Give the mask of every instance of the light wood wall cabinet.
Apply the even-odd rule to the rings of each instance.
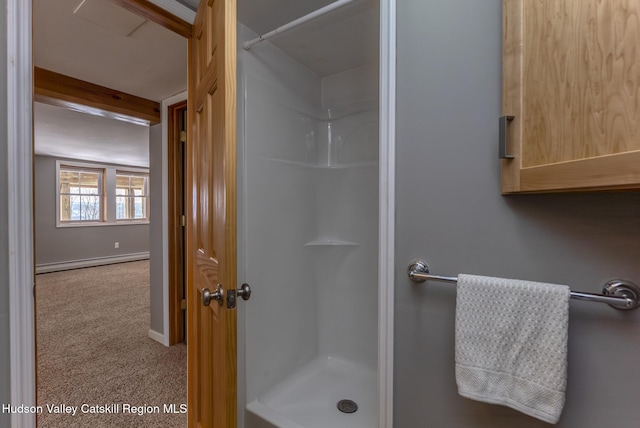
[[[502,160],[502,193],[632,189],[640,189],[640,0],[503,0],[503,115],[513,117],[505,126],[506,153],[514,158]]]

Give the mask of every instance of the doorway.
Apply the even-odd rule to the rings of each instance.
[[[111,70],[112,63],[117,64],[121,59],[115,54],[101,53],[102,67],[105,74],[98,76],[95,80],[102,89],[93,88],[85,91],[92,95],[105,93],[112,103],[101,112],[94,106],[86,107],[90,112],[111,115],[119,119],[118,123],[130,124],[126,121],[134,122],[133,127],[142,127],[136,124],[136,118],[153,125],[147,128],[149,133],[155,137],[161,137],[160,127],[152,124],[160,122],[160,103],[154,100],[162,100],[186,89],[186,42],[182,36],[171,33],[167,36],[167,31],[150,22],[144,22],[126,35],[119,34],[112,28],[103,28],[99,25],[104,22],[95,22],[96,18],[89,13],[82,14],[82,10],[88,5],[109,2],[84,2],[80,10],[70,10],[66,7],[80,1],[64,1],[54,6],[60,9],[65,9],[67,18],[73,21],[67,25],[56,25],[56,28],[65,28],[60,33],[60,37],[68,37],[72,31],[82,31],[90,28],[97,33],[91,36],[80,32],[76,32],[74,39],[80,39],[85,38],[91,41],[97,50],[101,46],[105,46],[110,40],[114,41],[113,51],[120,51],[122,47],[118,44],[130,45],[140,45],[149,36],[156,34],[155,42],[160,46],[147,49],[138,55],[151,55],[147,60],[149,69],[141,70],[132,63],[125,68],[128,75],[125,79],[118,75],[118,70]],[[103,195],[106,201],[102,208],[104,219],[113,220],[113,224],[96,224],[85,229],[80,227],[68,228],[57,227],[58,232],[66,231],[75,233],[73,240],[60,238],[65,242],[75,242],[79,246],[84,245],[82,238],[88,230],[101,231],[102,237],[89,240],[110,250],[111,254],[94,254],[86,258],[96,259],[107,257],[127,255],[133,252],[142,254],[146,249],[133,249],[133,242],[139,243],[143,240],[148,240],[154,233],[149,230],[156,225],[166,229],[164,214],[152,207],[147,207],[150,215],[148,223],[141,222],[137,224],[121,222],[117,205],[119,200],[125,200],[125,196],[119,193],[118,178],[125,166],[130,166],[131,162],[117,157],[132,153],[134,147],[132,139],[120,136],[114,135],[112,139],[105,138],[106,145],[111,145],[113,149],[119,143],[118,149],[104,160],[105,168],[99,167],[105,171],[102,183]],[[62,43],[68,51],[64,61],[69,63],[69,69],[58,69],[54,58],[47,56],[50,52],[60,52],[57,47],[46,46],[45,50],[39,44],[42,40],[42,28],[50,28],[55,22],[56,13],[44,12],[42,8],[44,3],[34,0],[34,61],[39,68],[49,67],[57,69],[60,76],[62,71],[70,78],[85,82],[92,80],[91,73],[92,64],[82,64],[77,61],[84,55],[74,55],[75,49],[71,41],[64,39]],[[148,335],[166,345],[164,336],[169,336],[169,331],[164,326],[164,318],[166,314],[163,307],[168,294],[163,287],[166,275],[162,274],[158,282],[155,277],[149,284],[153,289],[151,299],[146,299],[147,304],[151,300],[152,315],[145,328],[141,338],[146,342],[165,350],[163,346],[149,340]],[[181,45],[184,51],[184,55],[173,58],[177,63],[181,63],[184,70],[184,78],[180,85],[175,87],[170,83],[158,84],[155,73],[159,73],[163,70],[171,70],[170,66],[164,67],[154,66],[155,57],[158,53],[159,48],[170,51]],[[151,200],[161,201],[159,196],[165,187],[152,181],[150,176],[147,182]],[[75,153],[67,154],[53,154],[67,159],[86,155],[82,149],[88,149],[89,144],[84,144]],[[125,104],[134,97],[138,102],[128,111],[114,111],[109,109]],[[143,109],[152,104],[151,110],[154,117],[148,119],[137,117],[139,110]],[[85,110],[84,100],[66,106],[76,110]],[[97,133],[94,127],[85,132],[87,139],[94,137]],[[157,152],[161,147],[160,139],[156,138],[153,156],[157,156]],[[135,81],[144,82],[139,88],[132,86],[125,88],[125,83],[130,84]],[[152,246],[161,250],[155,254],[159,257],[166,257],[161,246]],[[166,162],[166,158],[156,163],[158,174],[161,170],[160,163]],[[146,227],[146,237],[141,237],[138,232]],[[168,58],[156,59],[163,64],[169,63]],[[129,199],[135,203],[139,198],[139,193]],[[94,163],[94,159],[79,159],[83,162]],[[145,150],[149,157],[149,137],[147,137],[147,146]],[[35,96],[42,96],[37,84]],[[160,337],[154,337],[151,330],[160,333]],[[116,188],[111,189],[112,181],[115,177]],[[159,265],[161,269],[165,269],[165,263],[160,261]],[[146,252],[153,251],[147,244]],[[136,381],[132,379],[130,383],[136,386]],[[186,397],[176,405],[186,402]],[[97,63],[95,58],[87,61]],[[40,204],[36,212],[40,215]],[[180,343],[180,336],[174,342]],[[138,387],[145,384],[138,381]],[[37,234],[43,230],[37,228]],[[46,38],[51,40],[54,35]],[[147,269],[155,272],[152,267]],[[118,366],[123,362],[113,364]],[[130,51],[124,55],[131,55]],[[159,294],[152,295],[159,290]],[[149,168],[149,159],[146,164]],[[166,236],[165,230],[161,233]],[[162,196],[165,201],[167,196]],[[35,261],[38,262],[38,254]],[[180,307],[179,301],[176,307]],[[155,318],[154,314],[160,315]],[[161,155],[166,157],[167,153]],[[100,116],[90,116],[95,118]],[[124,59],[128,62],[129,58]]]
[[[168,253],[169,261],[169,346],[186,340],[186,327],[185,252],[185,228],[186,224],[185,197],[185,186],[187,126],[187,100],[168,106],[168,168],[169,232]]]

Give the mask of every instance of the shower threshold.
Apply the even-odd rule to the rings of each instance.
[[[368,428],[377,426],[377,379],[375,371],[354,363],[330,357],[319,357],[290,376],[266,394],[248,405],[247,409],[261,418],[280,428],[325,428],[329,426],[333,428]],[[352,413],[345,413],[339,410],[337,404],[343,400],[349,400],[357,403],[357,410]]]

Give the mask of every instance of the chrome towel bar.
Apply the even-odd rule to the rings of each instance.
[[[640,306],[640,288],[633,283],[623,280],[616,279],[608,282],[603,286],[602,294],[579,292],[571,291],[570,294],[571,299],[582,300],[609,304],[612,308],[627,310],[634,309]],[[433,275],[429,273],[429,268],[426,262],[419,260],[414,260],[409,264],[407,272],[409,277],[413,282],[420,283],[430,280],[457,284],[458,278],[456,277]]]

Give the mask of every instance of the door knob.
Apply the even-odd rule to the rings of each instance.
[[[237,295],[246,301],[250,298],[252,292],[250,286],[246,283],[244,283],[237,291]]]
[[[216,300],[220,306],[222,305],[224,300],[224,291],[222,288],[221,284],[217,284],[216,291],[212,292],[207,288],[202,289],[202,304],[205,306],[209,306],[212,300]]]

